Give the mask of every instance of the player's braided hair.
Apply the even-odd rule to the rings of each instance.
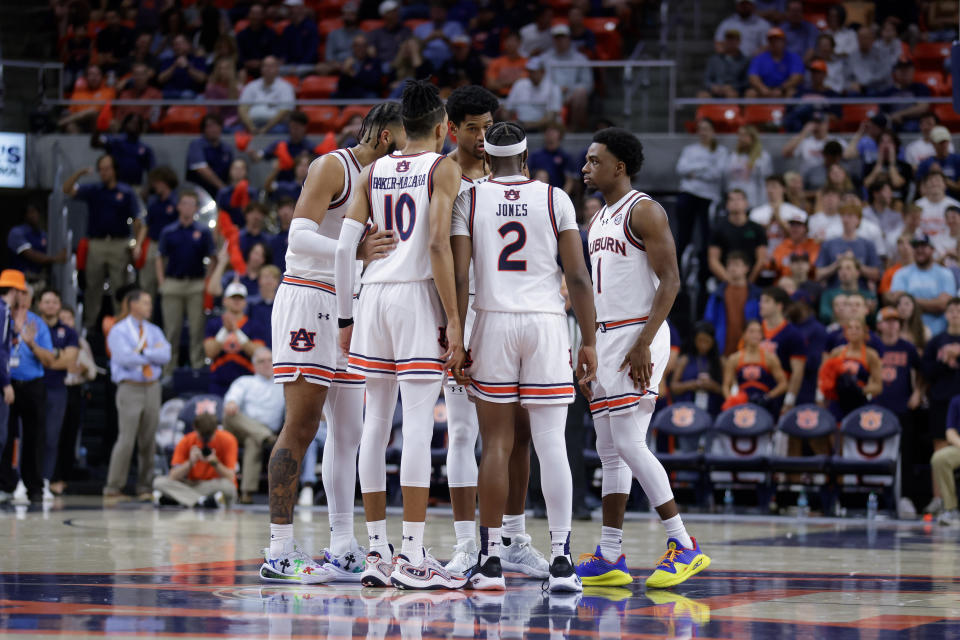
[[[402,121],[408,137],[413,138],[422,138],[430,135],[432,129],[443,120],[445,111],[443,103],[440,98],[438,88],[429,82],[420,80],[408,80],[403,90],[401,107]]]
[[[485,139],[490,143],[499,146],[511,145],[520,142],[526,138],[526,133],[522,126],[514,122],[502,121],[491,125],[486,132]]]
[[[378,104],[371,109],[364,118],[361,124],[358,134],[358,140],[362,142],[373,141],[379,140],[381,134],[390,124],[401,122],[401,107],[399,103],[390,101]]]

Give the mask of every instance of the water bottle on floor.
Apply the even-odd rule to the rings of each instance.
[[[802,518],[807,516],[809,513],[809,505],[805,490],[801,490],[798,497],[797,504],[797,515]]]
[[[734,498],[731,489],[726,489],[724,495],[723,503],[724,505],[724,513],[732,514],[734,511]]]
[[[867,519],[872,520],[876,519],[877,515],[878,507],[878,499],[876,493],[870,492],[867,502]]]

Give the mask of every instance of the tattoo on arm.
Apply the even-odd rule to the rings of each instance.
[[[297,489],[300,463],[293,457],[291,450],[287,448],[274,449],[269,461],[268,474],[270,511],[271,524],[291,524],[293,520],[294,507],[297,499]]]

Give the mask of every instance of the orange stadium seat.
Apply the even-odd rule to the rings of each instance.
[[[736,131],[743,123],[743,119],[740,106],[735,105],[701,105],[697,110],[694,122],[688,124],[691,134],[695,126],[695,122],[701,119],[708,119],[713,123],[715,128],[718,133],[731,133]]]
[[[943,103],[933,105],[932,110],[940,120],[943,125],[953,130],[960,128],[960,114],[957,114],[952,105],[947,103]]]
[[[206,108],[201,106],[189,105],[175,105],[168,108],[165,114],[159,124],[160,128],[163,133],[199,133],[201,121],[206,113]]]
[[[815,25],[821,31],[825,30],[827,26],[826,15],[825,13],[804,13],[804,19],[809,22]]]
[[[782,128],[785,109],[783,105],[773,105],[763,104],[761,105],[749,105],[745,107],[743,112],[744,124],[752,125],[764,130],[773,131],[780,131]]]
[[[282,35],[285,28],[290,24],[290,20],[282,20],[271,23],[271,27],[278,35]]]
[[[365,32],[370,32],[382,27],[383,27],[385,21],[378,19],[370,19],[366,20],[362,20],[359,25],[361,30]]]
[[[318,19],[338,17],[341,15],[343,6],[349,0],[305,0],[305,4],[314,10]]]
[[[337,17],[338,18],[329,18],[318,21],[318,31],[321,39],[325,39],[335,30],[343,27],[344,23],[341,18]]]
[[[329,98],[336,91],[339,78],[333,74],[329,76],[308,76],[303,78],[298,89],[298,97],[305,99],[322,99]]]
[[[922,83],[929,87],[935,96],[946,95],[946,84],[942,74],[938,71],[919,71],[915,73],[915,82]]]
[[[929,70],[942,71],[944,67],[944,63],[950,56],[950,43],[941,43],[921,42],[916,44],[913,53],[914,64],[918,70]]]
[[[618,60],[622,58],[622,39],[618,27],[618,19],[614,18],[584,18],[584,25],[595,34],[597,43],[597,55],[600,60]]]
[[[355,105],[351,106],[345,107],[341,113],[337,128],[341,129],[348,123],[350,119],[356,115],[363,117],[365,117],[372,107],[371,105]]]
[[[340,111],[338,107],[334,106],[323,106],[307,105],[300,108],[308,116],[308,132],[313,133],[324,133],[337,130],[340,119]]]
[[[876,115],[879,111],[878,105],[872,104],[848,104],[843,106],[842,117],[836,128],[840,131],[851,132],[857,130],[863,121]]]

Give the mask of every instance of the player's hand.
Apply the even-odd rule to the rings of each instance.
[[[648,389],[652,373],[653,365],[651,361],[651,355],[649,345],[639,343],[632,348],[627,354],[619,367],[619,371],[628,370],[628,374],[632,380],[635,388],[640,391],[644,391]]]
[[[193,464],[203,459],[203,455],[201,449],[194,445],[190,450],[189,457],[189,461]]]
[[[15,401],[15,397],[14,390],[12,385],[6,385],[3,389],[3,400],[5,404],[10,405]]]
[[[227,331],[232,333],[238,329],[237,325],[235,321],[232,316],[225,314],[222,317],[223,326]]]
[[[346,357],[349,353],[349,350],[352,337],[353,325],[345,327],[339,329],[339,345],[342,352]]]
[[[598,364],[597,356],[595,347],[589,346],[581,346],[578,352],[578,358],[576,370],[576,377],[582,393],[588,400],[592,399],[592,391],[590,383],[596,379],[596,375]]]
[[[381,259],[392,253],[398,243],[396,236],[392,230],[380,230],[375,223],[364,237],[358,248],[358,258],[363,261],[364,266],[375,260]]]
[[[466,352],[464,348],[461,332],[459,326],[455,323],[450,323],[445,329],[446,351],[441,355],[445,369],[450,370],[458,380],[464,377],[463,371],[466,360]]]

